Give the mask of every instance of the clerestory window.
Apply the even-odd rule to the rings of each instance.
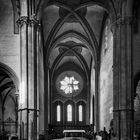
[[[67,106],[67,121],[70,122],[72,121],[72,105],[70,104],[68,105]]]
[[[83,120],[83,106],[81,105],[78,106],[78,110],[79,116],[78,114],[79,118],[79,120],[78,118],[79,122],[82,122]]]
[[[61,120],[61,106],[59,105],[57,105],[57,122],[60,122]]]

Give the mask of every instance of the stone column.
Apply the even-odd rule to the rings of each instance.
[[[45,138],[48,139],[49,139],[48,131],[49,131],[50,116],[50,98],[49,93],[50,95],[49,87],[50,89],[49,84],[50,84],[49,75],[49,67],[47,66],[45,66],[45,82],[44,80],[45,84],[45,93],[44,104],[45,106],[44,107],[45,111],[44,109],[45,114],[44,112],[45,126]]]
[[[98,82],[99,84],[99,78],[98,80],[99,76],[99,62],[98,60],[97,63],[95,67],[95,98],[94,107],[95,111],[94,115],[95,121],[94,123],[95,127],[95,131],[100,131],[100,113],[99,109],[100,107],[99,98],[99,94],[98,90],[99,92],[99,87]],[[99,58],[97,59],[99,60]]]
[[[21,9],[20,14],[20,19],[18,20],[18,24],[20,28],[20,63],[21,63],[20,67],[21,71],[20,76],[20,89],[19,109],[19,123],[20,125],[18,134],[20,139],[28,139],[28,87],[27,76],[28,74],[27,69],[28,65],[27,62],[27,58],[28,40],[28,13],[27,0],[24,0],[20,2]]]
[[[31,139],[36,140],[37,138],[37,50],[36,37],[38,22],[35,17],[31,16],[33,17],[29,20],[28,29],[28,94],[29,92],[28,99],[28,110],[29,118],[28,116],[29,128],[29,139]]]
[[[28,93],[27,70],[27,50],[28,46],[27,39],[28,33],[27,35],[28,27],[28,18],[27,16],[23,16],[19,19],[18,23],[20,26],[20,59],[21,67],[20,65],[21,70],[20,85],[20,92],[19,109],[19,113],[20,117],[18,118],[20,118],[19,122],[20,126],[20,139],[27,139],[28,135]]]
[[[85,109],[86,117],[86,121],[85,119],[86,124],[90,125],[90,112],[91,114],[90,110],[91,98],[90,84],[90,80],[89,76],[87,77],[86,75],[87,81],[86,85],[85,83],[87,90],[86,89],[87,93],[87,98],[88,102],[86,104],[86,111]],[[76,119],[76,116],[79,116],[77,115],[76,114],[77,114],[78,110],[76,112],[76,107],[75,105],[75,109],[76,113],[75,111],[75,117]],[[75,119],[75,123],[75,125],[77,120]]]
[[[36,29],[38,25],[38,21],[36,19],[34,15],[34,0],[32,1],[28,4],[27,0],[21,0],[20,3],[21,10],[20,13],[20,17],[18,21],[17,21],[20,27],[20,56],[21,68],[20,66],[21,71],[20,86],[21,84],[20,92],[19,111],[19,125],[20,123],[19,135],[20,139],[33,140],[31,139],[36,140],[37,138],[37,87],[37,70],[36,72],[37,67],[37,63],[36,56],[37,52],[36,41]]]
[[[45,133],[45,124],[46,126],[45,119],[45,111],[44,113],[45,107],[44,102],[46,102],[45,97],[46,93],[44,91],[44,82],[45,78],[44,71],[45,73],[44,64],[43,49],[43,47],[41,35],[41,27],[39,27],[37,31],[37,68],[38,66],[37,73],[38,77],[37,81],[38,85],[37,83],[38,94],[37,95],[38,99],[37,97],[38,101],[38,111],[39,109],[38,116],[38,125],[39,137],[43,137]]]
[[[36,78],[37,84],[36,82],[37,86],[36,85],[37,89],[37,105],[36,103],[37,107],[37,111],[36,113],[37,121],[37,139],[39,139],[39,129],[40,131],[39,126],[39,117],[40,113],[39,110],[40,100],[40,96],[39,92],[40,94],[39,87],[39,77],[40,79],[39,74],[39,58],[40,60],[39,55],[39,50],[40,42],[39,44],[40,40],[40,24],[37,29],[36,36],[36,47],[37,45],[36,50],[37,48],[36,53],[37,51],[36,57],[37,61],[36,59],[37,63],[37,72],[36,70],[37,74],[37,80]]]
[[[113,81],[114,89],[113,105],[114,111],[113,115],[114,121],[114,131],[116,135],[119,140],[132,140],[133,134],[133,99],[132,80],[132,31],[132,24],[131,26],[132,21],[132,17],[126,16],[122,18],[118,18],[118,20],[113,23],[112,26],[114,36],[114,46],[113,51],[114,49],[113,56]]]

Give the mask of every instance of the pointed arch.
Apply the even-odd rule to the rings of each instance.
[[[19,79],[14,71],[15,70],[13,70],[8,66],[0,62],[0,71],[1,71],[8,75],[12,80],[15,86],[17,92],[18,90],[19,92]]]
[[[76,11],[80,9],[78,8],[77,8],[73,11],[68,7],[59,3],[54,3],[54,5],[61,7],[62,7],[70,12],[62,19],[60,19],[58,20],[54,26],[54,27],[51,31],[51,33],[50,33],[45,46],[47,46],[48,49],[44,51],[46,51],[46,56],[48,56],[47,53],[51,52],[49,51],[50,47],[52,45],[53,39],[51,38],[55,38],[55,36],[66,20],[71,14],[75,16],[80,22],[80,23],[87,34],[93,47],[92,49],[91,47],[91,51],[95,60],[95,62],[97,62],[98,50],[98,43],[94,33],[91,28],[86,19],[77,14]],[[57,23],[58,22],[59,20],[59,23]]]
[[[73,49],[68,49],[59,55],[58,56],[55,60],[54,64],[53,62],[52,70],[52,74],[50,75],[54,75],[55,70],[57,66],[58,66],[60,62],[63,58],[68,52],[72,51],[78,59],[84,69],[84,70],[86,74],[87,80],[89,76],[89,69],[86,62],[85,61],[83,57],[76,52],[74,50],[75,47],[71,48]]]
[[[80,40],[81,41],[85,42],[87,44],[87,48],[89,48],[90,49],[92,45],[89,39],[80,33],[76,31],[72,30],[68,30],[70,31],[67,31],[61,34],[56,38],[55,39],[50,47],[49,52],[50,52],[54,49],[56,45],[59,41],[69,37],[69,36],[73,36]],[[50,54],[51,53],[46,53],[48,54],[47,57],[48,59]]]

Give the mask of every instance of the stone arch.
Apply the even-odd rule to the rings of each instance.
[[[86,113],[86,102],[83,100],[79,100],[76,104],[76,108],[77,112],[76,110],[77,114],[76,117],[78,125],[79,124],[82,123],[80,124],[85,124],[86,120],[85,111]],[[82,115],[82,121],[80,123],[79,118],[79,114],[80,116],[79,112],[79,108],[80,104],[82,107],[82,112],[81,117]]]
[[[0,119],[1,119],[3,123],[2,122],[1,130],[3,133],[6,132],[10,134],[11,133],[17,133],[17,128],[18,116],[17,111],[18,113],[18,98],[19,84],[19,80],[14,71],[8,66],[2,63],[0,63],[0,98],[1,96],[0,105],[0,110],[1,114]]]
[[[6,73],[12,80],[16,88],[16,91],[19,91],[19,79],[14,71],[8,66],[0,62],[0,71],[2,71]]]
[[[67,100],[64,104],[64,110],[65,114],[64,118],[65,116],[64,122],[67,124],[74,124],[75,122],[75,102],[71,100]],[[70,122],[69,123],[67,119],[68,115],[67,117],[68,113],[67,111],[69,110],[67,110],[68,108],[67,109],[68,105],[70,105],[72,109],[72,113],[71,111],[72,115],[72,121]]]
[[[64,105],[62,101],[60,100],[56,100],[53,104],[53,110],[55,111],[51,113],[53,113],[52,118],[53,116],[53,122],[51,123],[55,124],[59,124],[63,123],[63,118],[64,120],[63,115],[63,107]],[[57,108],[58,104],[60,107],[60,121],[57,121],[57,114],[58,116],[57,112]]]
[[[140,71],[136,73],[134,77],[134,93],[136,93],[136,88],[140,79]]]
[[[138,137],[140,137],[140,118],[139,120],[140,116],[140,70],[134,77],[134,134]]]

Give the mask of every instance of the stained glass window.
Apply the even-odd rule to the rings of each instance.
[[[83,106],[81,105],[78,106],[79,116],[79,122],[82,122],[83,120]]]
[[[60,85],[60,89],[64,91],[65,94],[70,94],[77,91],[78,89],[79,91],[79,81],[77,80],[72,76],[73,77],[68,77],[66,76],[61,82],[60,80],[61,87]]]
[[[72,105],[68,104],[70,105],[67,105],[67,121],[70,122],[72,121]]]
[[[61,120],[61,106],[59,105],[57,105],[57,122],[60,122]]]
[[[58,75],[57,79],[56,77],[56,87],[58,92],[62,95],[68,97],[70,97],[78,95],[80,92],[81,94],[81,92],[83,88],[83,80],[81,76],[82,75],[78,75],[80,74],[74,71],[65,71]]]

